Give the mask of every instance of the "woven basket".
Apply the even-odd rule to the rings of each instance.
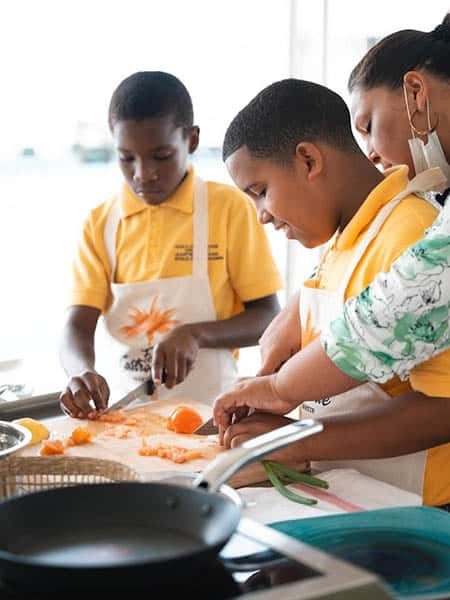
[[[116,482],[123,481],[139,481],[139,476],[134,470],[119,462],[82,457],[17,457],[11,456],[0,461],[0,500],[32,492],[53,488],[83,484]]]

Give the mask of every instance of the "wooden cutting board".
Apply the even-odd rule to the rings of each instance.
[[[156,479],[169,473],[189,473],[202,471],[210,461],[225,450],[219,443],[217,436],[202,436],[176,433],[168,430],[166,426],[166,419],[173,409],[181,405],[188,406],[196,410],[205,421],[212,416],[212,407],[188,398],[173,399],[149,402],[126,410],[127,415],[143,419],[143,424],[138,427],[143,435],[137,435],[133,428],[119,425],[111,426],[110,424],[98,421],[74,419],[64,416],[46,420],[45,423],[51,433],[51,438],[67,439],[75,428],[80,426],[92,432],[93,438],[91,443],[67,448],[64,453],[70,456],[82,456],[99,459],[113,460],[123,463],[137,471],[143,479]],[[139,456],[138,451],[144,437],[149,445],[160,443],[198,450],[204,454],[202,458],[179,464],[154,456]],[[263,481],[267,479],[264,469],[260,463],[254,463],[240,470],[228,483],[234,487],[241,487]],[[39,455],[41,444],[26,447],[21,453],[22,456],[34,456]],[[123,427],[122,432],[128,436],[121,439],[111,436],[113,426],[116,432],[118,427]]]

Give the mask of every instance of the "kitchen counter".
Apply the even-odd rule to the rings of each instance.
[[[5,385],[25,385],[31,396],[39,396],[57,392],[61,390],[65,383],[66,377],[59,363],[58,358],[56,354],[47,354],[25,353],[21,356],[11,357],[11,360],[0,360],[0,386]]]
[[[364,475],[353,469],[334,469],[317,475],[329,483],[329,488],[326,490],[295,484],[288,486],[296,493],[317,500],[317,504],[313,506],[302,505],[285,498],[274,487],[248,486],[238,489],[239,493],[246,505],[244,515],[263,524],[290,519],[306,518],[362,511],[409,506],[421,506],[421,498],[417,495]]]

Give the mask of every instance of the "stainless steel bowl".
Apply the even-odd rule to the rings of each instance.
[[[32,440],[32,433],[26,428],[17,424],[5,421],[0,421],[0,457],[13,453],[27,445]]]

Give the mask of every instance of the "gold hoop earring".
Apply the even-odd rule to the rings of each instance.
[[[413,119],[416,114],[418,114],[418,110],[411,114],[408,101],[406,89],[404,85],[404,91],[405,101],[409,123],[411,129],[413,133],[417,135],[424,136],[429,134],[433,132],[437,127],[439,120],[439,115],[437,115],[435,126],[431,127],[430,110],[430,105],[428,97],[426,99],[427,121],[428,123],[428,130],[421,130],[417,128],[414,124]]]
[[[436,115],[436,122],[434,126],[432,127],[430,122],[429,113],[428,114],[428,129],[426,130],[420,130],[414,125],[413,120],[414,116],[419,113],[417,111],[411,115],[410,118],[410,126],[414,133],[422,136],[427,135],[435,131],[438,125],[439,121],[439,115]]]

